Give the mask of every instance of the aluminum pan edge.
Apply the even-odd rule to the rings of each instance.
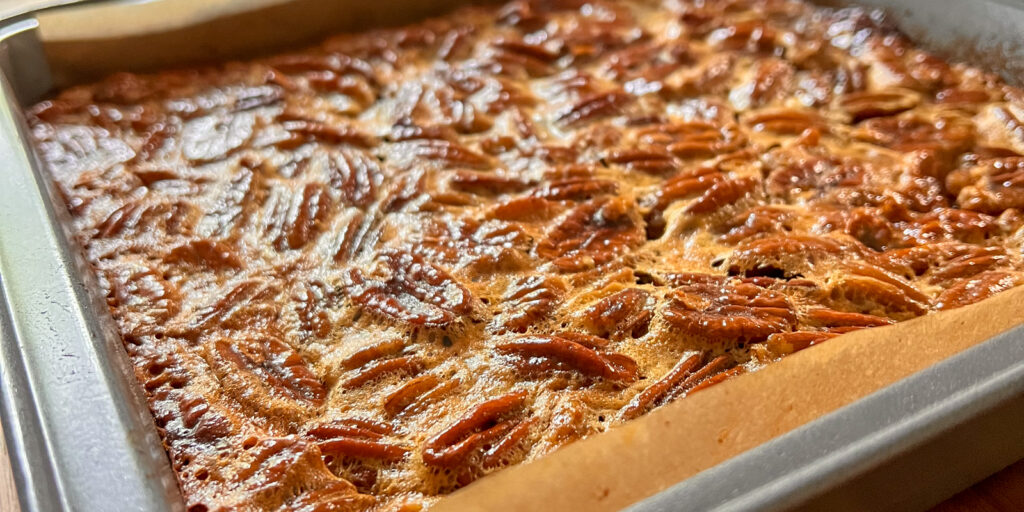
[[[67,244],[68,237],[54,220],[68,214],[51,206],[60,203],[39,171],[40,167],[26,143],[26,127],[6,76],[12,72],[12,52],[23,58],[33,53],[35,21],[28,19],[7,27],[0,36],[5,68],[2,83],[4,99],[0,106],[0,191],[0,271],[0,298],[0,357],[0,403],[22,509],[27,511],[82,510],[168,511],[184,509],[173,474],[118,337],[112,337],[109,315],[102,315],[88,293],[83,260]],[[120,356],[101,364],[100,359],[120,352]]]
[[[675,510],[713,510],[728,511],[809,509],[816,510],[914,510],[931,506],[976,480],[1024,456],[1024,432],[1018,427],[1024,423],[1024,327],[1018,327],[701,473],[627,509],[631,512],[659,512]],[[906,456],[913,456],[924,464],[906,464]],[[980,423],[974,420],[988,416],[995,420]],[[863,477],[877,471],[872,479]]]

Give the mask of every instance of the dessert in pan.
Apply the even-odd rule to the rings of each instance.
[[[32,136],[72,215],[75,233],[98,278],[150,406],[191,510],[415,510],[493,471],[537,458],[705,388],[853,330],[881,326],[973,303],[1023,282],[1024,94],[995,76],[918,50],[872,10],[825,10],[794,0],[536,1],[470,8],[419,24],[336,37],[315,48],[249,61],[145,75],[117,74],[95,84],[71,88],[29,110]]]

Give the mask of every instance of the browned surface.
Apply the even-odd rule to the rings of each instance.
[[[1021,461],[965,490],[934,508],[931,512],[1015,512],[1024,509],[1024,461]],[[12,512],[18,510],[18,501],[3,439],[3,433],[0,429],[0,510]]]
[[[191,504],[248,503],[296,508],[343,501],[352,507],[427,501],[506,465],[528,460],[732,376],[853,329],[883,325],[974,302],[1020,283],[1021,183],[1019,92],[984,74],[922,54],[856,13],[806,22],[813,12],[796,2],[754,2],[739,9],[681,7],[677,12],[654,12],[642,2],[548,11],[534,4],[514,4],[497,13],[478,10],[419,26],[328,42],[321,50],[208,72],[114,77],[94,87],[73,90],[34,109],[33,130],[75,217],[80,241],[98,272]],[[832,23],[841,30],[870,29],[856,59],[822,38]],[[523,39],[543,26],[555,30],[544,44]]]
[[[933,509],[932,512],[1014,512],[1024,509],[1024,461],[1020,461],[951,498]],[[18,510],[18,501],[4,443],[2,437],[2,430],[0,430],[0,510],[12,512]]]

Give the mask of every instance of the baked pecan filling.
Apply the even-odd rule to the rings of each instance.
[[[336,37],[310,50],[246,62],[144,75],[118,74],[96,84],[71,88],[28,112],[35,141],[73,216],[75,233],[101,283],[192,512],[224,508],[312,510],[414,509],[502,467],[521,463],[842,333],[889,324],[980,301],[1024,282],[1024,94],[993,75],[922,52],[867,10],[822,10],[794,0],[534,1],[470,8],[416,25]]]

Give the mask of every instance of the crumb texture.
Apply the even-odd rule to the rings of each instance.
[[[880,13],[859,9],[825,10],[794,0],[532,0],[463,10],[415,25],[339,36],[304,51],[206,68],[112,76],[99,83],[71,88],[29,110],[32,137],[73,218],[74,232],[94,270],[143,387],[191,512],[222,510],[416,510],[492,471],[533,459],[697,391],[853,330],[881,326],[976,302],[1024,282],[1024,94],[993,75],[925,53],[886,25]]]

